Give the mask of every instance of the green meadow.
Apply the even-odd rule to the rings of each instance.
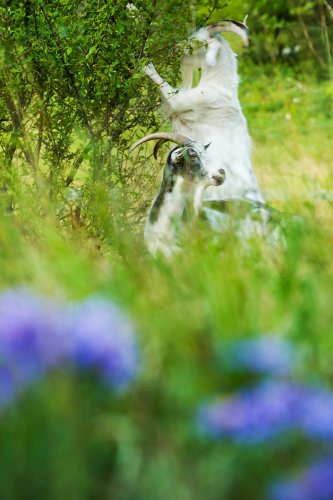
[[[143,239],[143,222],[158,184],[166,150],[157,164],[151,157],[151,145],[132,157],[127,155],[130,145],[146,133],[170,127],[159,117],[159,94],[142,74],[143,63],[136,66],[133,77],[127,85],[125,69],[118,90],[133,96],[125,103],[116,94],[112,97],[115,109],[109,135],[101,133],[95,144],[84,125],[88,115],[93,127],[101,120],[96,99],[89,102],[86,92],[98,92],[85,72],[89,70],[78,65],[87,117],[72,96],[59,86],[51,63],[52,81],[43,80],[43,68],[37,71],[32,55],[25,59],[31,66],[23,82],[8,60],[8,39],[2,33],[2,82],[8,81],[1,91],[1,148],[0,283],[2,291],[23,289],[57,303],[80,303],[90,297],[102,297],[114,304],[132,321],[140,352],[140,368],[135,379],[123,393],[108,389],[93,373],[78,374],[70,367],[53,371],[24,390],[0,415],[0,499],[27,499],[204,500],[257,500],[269,498],[269,486],[283,477],[298,477],[310,461],[332,455],[332,436],[323,443],[294,434],[252,444],[208,438],[197,428],[195,416],[201,404],[226,397],[256,381],[256,375],[226,372],[221,351],[225,343],[274,335],[293,344],[299,358],[287,380],[333,391],[333,262],[332,258],[333,236],[333,87],[331,56],[332,29],[331,10],[325,12],[328,29],[315,37],[315,51],[325,63],[322,68],[305,43],[296,59],[280,56],[270,60],[271,38],[267,39],[267,53],[255,43],[256,31],[252,35],[254,47],[239,52],[240,99],[253,142],[252,163],[264,198],[278,213],[280,240],[272,241],[254,236],[245,243],[231,230],[217,235],[201,221],[192,221],[182,235],[181,251],[169,260],[149,255]],[[280,20],[278,11],[271,18],[284,26],[283,36],[301,16],[313,27],[326,2],[300,2],[303,11]],[[44,17],[44,24],[70,25],[68,2],[59,2],[59,11]],[[23,125],[18,126],[7,105],[9,95],[19,104],[22,83],[27,87],[21,111]],[[253,16],[257,32],[265,21],[265,2],[261,2]],[[26,153],[35,148],[40,136],[39,165],[32,168]],[[15,40],[19,65],[24,60],[18,48],[24,37],[24,12],[22,33]],[[69,75],[75,46],[61,63]],[[103,24],[102,2],[96,2],[97,29]],[[231,2],[222,16],[237,16],[237,2]],[[38,127],[43,101],[48,112],[43,115],[45,136]],[[209,4],[199,3],[197,16],[209,15]],[[20,34],[19,7],[12,21]],[[117,130],[117,113],[126,105],[125,115],[119,115],[121,131]],[[22,2],[38,12],[40,2]],[[111,71],[106,77],[113,85],[118,77]],[[2,13],[3,27],[10,23],[6,13]],[[115,51],[123,51],[115,34]],[[75,181],[66,182],[74,167]],[[311,500],[333,497],[313,494]],[[150,2],[142,2],[142,10],[150,8]],[[68,141],[60,153],[60,141]],[[47,88],[54,90],[54,96],[47,95]],[[79,88],[79,77],[71,91]],[[153,54],[153,40],[147,49]],[[7,327],[0,322],[0,334]],[[29,50],[38,50],[37,41]],[[14,146],[12,158],[7,151]],[[56,43],[49,51],[58,51]]]

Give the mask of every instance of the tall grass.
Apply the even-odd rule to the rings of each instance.
[[[222,342],[274,333],[295,343],[303,359],[292,378],[309,384],[316,382],[332,389],[333,311],[331,301],[333,278],[332,248],[333,240],[333,187],[331,141],[333,131],[332,82],[318,83],[310,77],[272,69],[264,75],[261,69],[246,70],[241,87],[241,98],[254,142],[253,159],[260,186],[268,202],[282,213],[281,242],[275,243],[256,238],[245,244],[231,232],[221,235],[214,234],[198,220],[184,234],[181,252],[170,261],[151,257],[146,251],[139,228],[130,226],[122,215],[127,209],[120,194],[114,193],[113,214],[106,209],[111,197],[103,188],[94,201],[96,231],[81,227],[70,229],[56,220],[53,208],[41,210],[39,200],[22,196],[18,212],[2,216],[0,224],[0,281],[2,289],[24,285],[58,300],[77,300],[96,294],[108,297],[129,314],[137,329],[141,351],[141,373],[129,394],[112,399],[97,383],[58,373],[27,393],[19,403],[1,417],[0,434],[8,437],[3,448],[13,468],[0,466],[2,476],[9,475],[0,488],[1,498],[64,498],[106,498],[146,500],[193,499],[266,499],[266,484],[262,477],[262,466],[270,479],[276,479],[283,468],[290,472],[298,469],[300,457],[311,451],[314,444],[290,445],[283,439],[278,447],[269,451],[264,447],[240,448],[230,443],[209,442],[197,433],[193,417],[199,405],[211,397],[230,391],[219,354]],[[21,480],[28,477],[26,489],[19,487]],[[250,377],[236,381],[250,383]]]

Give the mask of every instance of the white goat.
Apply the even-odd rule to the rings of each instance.
[[[174,132],[186,135],[201,144],[210,143],[209,153],[212,166],[226,170],[226,182],[217,187],[210,188],[205,192],[204,199],[211,200],[242,199],[262,203],[263,201],[251,164],[251,142],[247,127],[247,122],[242,112],[238,97],[238,85],[237,62],[236,57],[229,44],[219,33],[226,31],[230,31],[240,35],[245,45],[248,43],[246,24],[230,20],[224,20],[197,31],[191,38],[192,48],[191,53],[186,53],[182,60],[183,85],[178,89],[173,88],[161,78],[152,64],[148,64],[145,69],[146,74],[158,85],[164,101],[168,106]],[[196,69],[201,69],[201,77],[198,85],[192,89],[193,74]]]
[[[208,146],[203,146],[183,135],[167,133],[155,133],[148,135],[135,143],[131,148],[130,152],[143,143],[152,140],[157,140],[154,150],[155,159],[160,146],[163,142],[170,141],[178,145],[169,154],[164,167],[162,181],[158,193],[151,206],[145,223],[144,236],[148,249],[154,254],[161,252],[164,256],[169,257],[178,249],[178,238],[186,213],[191,212],[198,215],[204,190],[209,186],[219,186],[224,182],[225,174],[223,168],[215,169],[206,150]]]

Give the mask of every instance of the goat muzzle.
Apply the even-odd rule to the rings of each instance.
[[[225,170],[221,168],[221,169],[218,170],[218,174],[213,175],[212,177],[213,181],[213,185],[218,186],[222,185],[224,183],[226,176]]]

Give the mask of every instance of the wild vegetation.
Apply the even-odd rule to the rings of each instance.
[[[333,346],[332,284],[333,204],[332,146],[333,124],[332,6],[325,0],[282,2],[232,0],[229,5],[209,2],[146,0],[135,2],[136,10],[126,7],[127,1],[5,1],[0,8],[0,159],[1,163],[0,276],[0,499],[59,498],[136,500],[237,499],[319,500],[332,498],[333,381],[331,357]],[[182,243],[183,251],[169,261],[149,256],[142,239],[142,221],[159,180],[160,163],[153,161],[150,146],[129,158],[129,146],[146,133],[170,127],[159,116],[159,95],[142,70],[149,58],[172,85],[177,83],[180,55],[186,36],[198,26],[223,17],[243,18],[247,13],[252,46],[242,50],[232,35],[227,38],[239,54],[240,98],[253,140],[253,163],[262,192],[270,205],[279,211],[283,244],[272,244],[255,237],[244,246],[235,233],[213,234],[202,221],[195,221],[186,229]]]

